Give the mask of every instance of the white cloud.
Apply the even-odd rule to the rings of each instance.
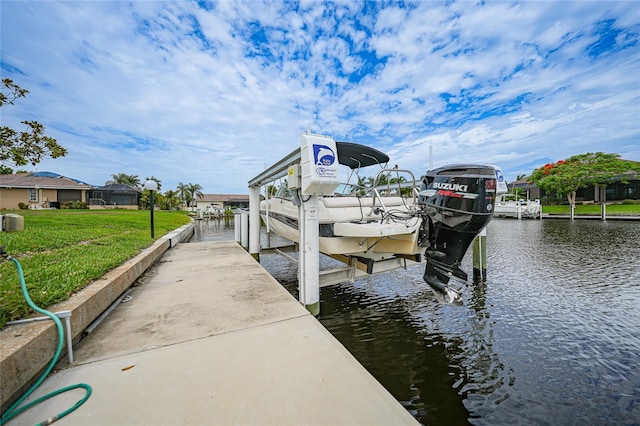
[[[37,167],[100,185],[116,172],[159,177],[167,190],[182,182],[200,183],[207,192],[244,192],[249,179],[294,149],[304,128],[373,146],[390,153],[393,163],[423,174],[428,164],[428,146],[432,144],[437,166],[450,162],[500,162],[510,180],[523,173],[521,166],[545,158],[558,159],[590,150],[617,152],[629,159],[640,160],[640,69],[640,13],[631,2],[411,3],[406,7],[376,3],[298,3],[216,2],[205,8],[187,2],[4,2],[2,17],[2,73],[30,91],[29,97],[2,111],[4,124],[18,127],[21,119],[37,119],[47,126],[47,132],[70,150],[66,158],[45,161]],[[588,54],[602,40],[612,45],[598,54]]]

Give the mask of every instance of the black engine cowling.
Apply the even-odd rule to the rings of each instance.
[[[429,244],[425,252],[425,256],[427,264],[423,278],[436,292],[443,296],[446,302],[460,303],[461,295],[447,285],[452,275],[466,281],[468,275],[460,269],[460,264],[469,246],[477,235],[484,229],[491,219],[496,196],[496,174],[493,166],[479,165],[451,165],[428,171],[423,180],[418,200],[424,217],[424,222],[429,224],[428,238]]]

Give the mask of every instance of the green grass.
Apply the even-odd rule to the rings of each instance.
[[[640,215],[640,204],[632,204],[628,205],[616,204],[607,205],[607,215]],[[601,213],[601,208],[599,204],[595,204],[591,205],[576,205],[575,215],[592,215],[599,216]],[[569,205],[554,205],[552,206],[543,206],[543,213],[562,215],[570,215]]]
[[[36,305],[45,308],[68,299],[75,293],[151,245],[149,212],[128,210],[58,210],[36,211],[25,210],[12,212],[24,216],[25,230],[17,232],[0,232],[0,243],[8,254],[18,259],[21,264],[30,296]],[[5,322],[26,317],[32,313],[21,293],[18,276],[14,263],[1,259],[0,264],[0,328],[4,327]],[[156,239],[189,222],[189,217],[181,212],[154,212]]]

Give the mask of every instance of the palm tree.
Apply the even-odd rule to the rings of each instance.
[[[203,198],[204,194],[200,191],[203,189],[201,185],[197,184],[189,183],[185,184],[180,182],[177,187],[178,196],[189,208],[194,200]]]
[[[140,186],[140,178],[136,175],[128,175],[124,173],[111,174],[111,180],[106,181],[104,185],[117,184],[123,184],[131,186],[136,187]]]
[[[189,207],[191,202],[195,201],[197,199],[201,199],[205,196],[202,192],[202,186],[198,184],[194,184],[190,183],[188,185],[188,189],[190,196],[189,200],[187,202]]]
[[[190,197],[188,189],[188,184],[183,184],[185,183],[180,182],[177,187],[177,194],[182,203],[182,204],[186,204],[188,205],[187,201]]]
[[[171,211],[175,207],[181,202],[178,191],[170,190],[169,190],[164,193],[163,198],[164,203],[163,208],[164,209]]]

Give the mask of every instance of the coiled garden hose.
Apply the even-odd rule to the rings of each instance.
[[[30,389],[26,392],[4,413],[0,419],[0,426],[4,425],[8,421],[34,406],[52,397],[73,389],[82,388],[86,390],[86,395],[70,408],[39,423],[39,425],[48,425],[64,417],[78,408],[90,397],[92,390],[89,385],[82,383],[65,387],[45,395],[21,407],[18,406],[32,394],[35,390],[45,379],[51,371],[57,362],[62,350],[64,338],[63,327],[59,318],[53,313],[36,306],[29,296],[26,286],[23,272],[20,264],[17,259],[7,255],[0,246],[0,255],[14,262],[18,273],[22,292],[24,298],[32,309],[51,318],[56,325],[58,333],[58,345],[54,356],[47,368]]]

